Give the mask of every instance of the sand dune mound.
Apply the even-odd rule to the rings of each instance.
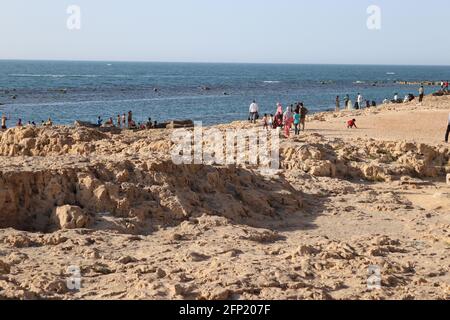
[[[0,135],[0,155],[7,156],[43,156],[69,154],[84,154],[95,151],[93,144],[96,140],[106,139],[108,136],[95,129],[81,128],[74,129],[69,127],[38,128],[30,127],[14,128],[8,130]]]
[[[254,219],[256,221],[269,217],[273,217],[298,210],[302,206],[301,194],[297,192],[281,179],[267,179],[244,169],[206,166],[176,166],[170,162],[149,161],[138,164],[128,161],[87,164],[76,164],[69,162],[70,166],[32,171],[17,169],[0,172],[0,227],[13,227],[18,229],[51,232],[65,225],[54,225],[56,210],[67,205],[79,207],[94,222],[97,214],[106,214],[126,220],[128,227],[124,232],[149,232],[148,223],[159,225],[170,225],[203,214],[223,216],[237,222]],[[95,223],[81,226],[96,228]]]
[[[346,178],[350,179],[361,178],[371,181],[389,181],[398,179],[402,176],[409,176],[417,178],[430,178],[443,177],[450,172],[450,148],[416,143],[398,142],[384,142],[372,140],[361,140],[346,141],[338,138],[332,141],[326,141],[318,135],[314,135],[294,145],[284,146],[281,151],[283,168],[288,171],[299,170],[317,176]]]

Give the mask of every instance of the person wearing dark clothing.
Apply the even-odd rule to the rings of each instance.
[[[448,143],[449,139],[450,131],[450,113],[448,119],[448,124],[445,138],[445,142]]]

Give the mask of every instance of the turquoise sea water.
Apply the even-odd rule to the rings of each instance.
[[[280,102],[284,105],[302,100],[311,111],[333,110],[336,95],[349,94],[354,102],[358,91],[368,100],[374,100],[380,103],[385,98],[392,98],[397,91],[401,97],[409,93],[417,94],[417,86],[395,85],[394,80],[420,81],[425,80],[450,80],[450,67],[426,66],[365,66],[331,65],[228,64],[148,63],[102,62],[10,61],[0,61],[0,111],[10,117],[10,127],[20,117],[25,122],[47,120],[50,116],[55,123],[72,124],[74,120],[95,121],[99,115],[104,119],[132,110],[137,121],[143,121],[149,117],[160,122],[172,119],[191,119],[210,124],[222,123],[247,118],[249,105],[253,99],[257,100],[263,113],[274,113],[276,103]],[[439,88],[426,87],[428,93]]]

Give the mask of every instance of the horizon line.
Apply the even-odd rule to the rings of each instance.
[[[450,67],[450,65],[440,64],[394,64],[372,63],[335,63],[299,62],[250,62],[210,61],[169,61],[147,60],[111,60],[89,59],[20,59],[0,58],[0,61],[12,61],[35,62],[94,62],[117,63],[154,63],[171,64],[169,63],[178,64],[230,64],[228,65],[236,64],[259,65],[308,65],[341,66],[402,66],[425,67]]]

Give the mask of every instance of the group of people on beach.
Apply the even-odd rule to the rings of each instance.
[[[352,102],[349,95],[348,94],[345,96],[343,106],[344,110],[351,110],[355,109],[356,110],[363,109],[364,107],[368,108],[377,106],[375,101],[372,101],[366,100],[363,98],[362,94],[358,93],[354,105]],[[341,110],[341,98],[340,96],[336,96],[335,103],[335,112],[340,112]],[[364,106],[364,102],[365,100],[365,105]]]
[[[305,107],[303,102],[299,102],[287,106],[285,112],[281,103],[277,103],[275,115],[273,114],[264,114],[261,120],[263,127],[267,130],[271,129],[278,130],[284,130],[284,135],[287,139],[290,135],[291,130],[294,126],[295,135],[299,135],[302,130],[305,131],[306,116],[309,112],[307,108]],[[259,106],[254,100],[249,109],[249,116],[248,120],[252,123],[256,124],[259,118]]]
[[[137,122],[133,118],[133,112],[130,110],[128,114],[124,113],[122,115],[118,114],[116,118],[116,123],[111,116],[106,122],[103,123],[103,119],[99,115],[97,121],[97,127],[112,127],[134,129],[151,129],[157,127],[157,121],[152,122],[152,119],[149,117],[146,123]]]
[[[103,120],[100,115],[98,116],[96,126],[99,127],[113,127],[133,129],[149,129],[156,128],[158,125],[157,121],[153,121],[149,117],[146,123],[136,123],[133,119],[133,115],[132,111],[129,111],[128,114],[118,115],[115,124],[112,117],[105,122]],[[51,118],[46,121],[42,120],[39,126],[35,121],[29,121],[25,125],[20,117],[16,123],[16,127],[36,127],[40,126],[45,127],[49,127],[53,126],[53,122]],[[4,114],[2,114],[1,119],[1,130],[7,130],[7,121],[10,119]]]
[[[36,127],[39,125],[34,121],[28,121],[27,124],[24,124],[21,118],[19,118],[16,124],[16,127],[25,127],[23,126],[32,127]],[[7,128],[7,122],[9,119],[6,115],[2,114],[1,119],[1,130],[6,130]],[[53,126],[53,123],[50,117],[47,121],[42,120],[40,124],[40,126],[46,127],[50,127]]]

